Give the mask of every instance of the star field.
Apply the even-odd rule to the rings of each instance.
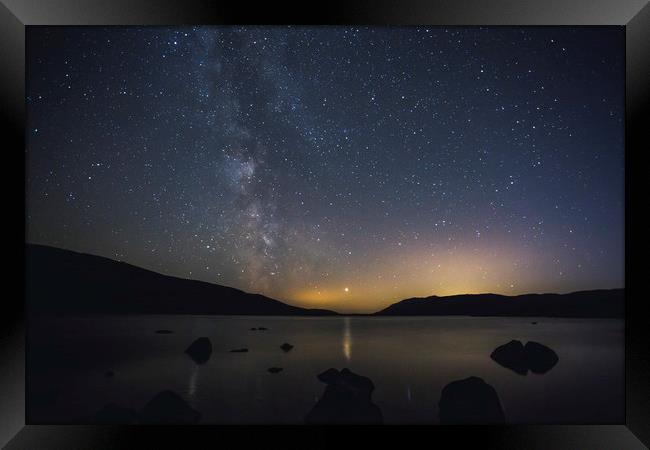
[[[624,73],[623,30],[617,27],[450,27],[383,28],[379,27],[40,27],[28,29],[27,240],[104,256],[175,276],[203,280],[263,294],[297,305],[369,313],[405,297],[484,292],[509,294],[621,287],[624,279]]]

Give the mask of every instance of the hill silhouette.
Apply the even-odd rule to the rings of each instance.
[[[168,276],[107,258],[37,244],[26,244],[26,258],[27,304],[30,314],[152,314],[249,315],[337,315],[335,311],[295,307],[259,294],[252,294],[233,288],[210,283]],[[515,296],[492,294],[467,294],[439,297],[411,298],[400,301],[374,314],[381,316],[418,316],[435,315],[574,317],[611,318],[624,316],[624,289],[575,291],[568,294],[527,294]]]
[[[63,314],[183,314],[264,315],[336,315],[333,311],[295,307],[259,294],[252,294],[226,286],[168,276],[107,258],[70,251],[42,245],[26,244],[26,291],[28,312],[34,314],[58,315]]]
[[[484,316],[525,316],[554,317],[624,318],[624,289],[617,289],[581,291],[565,294],[527,294],[515,296],[508,296],[493,294],[471,294],[447,296],[442,297],[434,296],[423,298],[412,298],[400,301],[374,314],[377,315],[390,316],[451,315]]]

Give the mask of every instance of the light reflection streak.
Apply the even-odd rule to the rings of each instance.
[[[195,364],[193,366],[191,374],[189,379],[188,394],[189,396],[193,401],[195,396],[197,387],[197,381],[199,369],[199,366]]]
[[[344,327],[342,345],[343,354],[348,362],[351,358],[351,353],[352,341],[350,327],[350,318],[345,316],[344,321]]]

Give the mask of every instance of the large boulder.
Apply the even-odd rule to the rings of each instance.
[[[491,358],[499,364],[514,371],[519,374],[526,375],[529,370],[537,374],[542,374],[547,372],[555,366],[559,359],[556,353],[548,347],[534,341],[530,341],[523,345],[519,340],[513,340],[508,343],[498,347],[491,353]]]
[[[513,340],[505,344],[498,347],[491,353],[491,358],[499,364],[516,372],[521,375],[526,375],[528,371],[524,349],[524,346],[520,340]]]
[[[140,414],[140,423],[145,424],[195,424],[199,422],[201,418],[201,414],[197,411],[191,408],[188,403],[175,393],[169,390],[166,390],[159,393],[155,396],[145,405]]]
[[[540,374],[546,373],[556,365],[559,359],[558,354],[550,348],[534,341],[528,341],[525,346],[525,351],[528,367],[533,373]]]
[[[339,379],[340,373],[337,369],[331,368],[330,368],[318,375],[317,376],[318,380],[328,385],[333,384]]]
[[[383,424],[383,416],[378,406],[372,403],[371,396],[374,389],[374,384],[369,378],[356,374],[346,368],[340,371],[332,368],[318,375],[318,379],[327,384],[323,395],[305,418],[306,424]]]
[[[443,388],[439,402],[439,418],[441,424],[471,424],[475,425],[490,424],[504,424],[505,416],[498,396],[494,388],[478,377],[470,377],[465,379],[452,382]]]
[[[202,364],[208,361],[211,355],[212,351],[212,346],[209,338],[205,337],[200,337],[191,344],[185,351],[197,364]]]

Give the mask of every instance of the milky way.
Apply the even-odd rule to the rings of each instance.
[[[373,311],[404,297],[490,291],[500,293],[555,292],[623,286],[624,200],[624,78],[623,29],[619,27],[444,28],[256,27],[40,27],[28,29],[27,221],[28,241],[106,256],[171,275],[208,281],[264,294],[297,305],[351,311]]]

